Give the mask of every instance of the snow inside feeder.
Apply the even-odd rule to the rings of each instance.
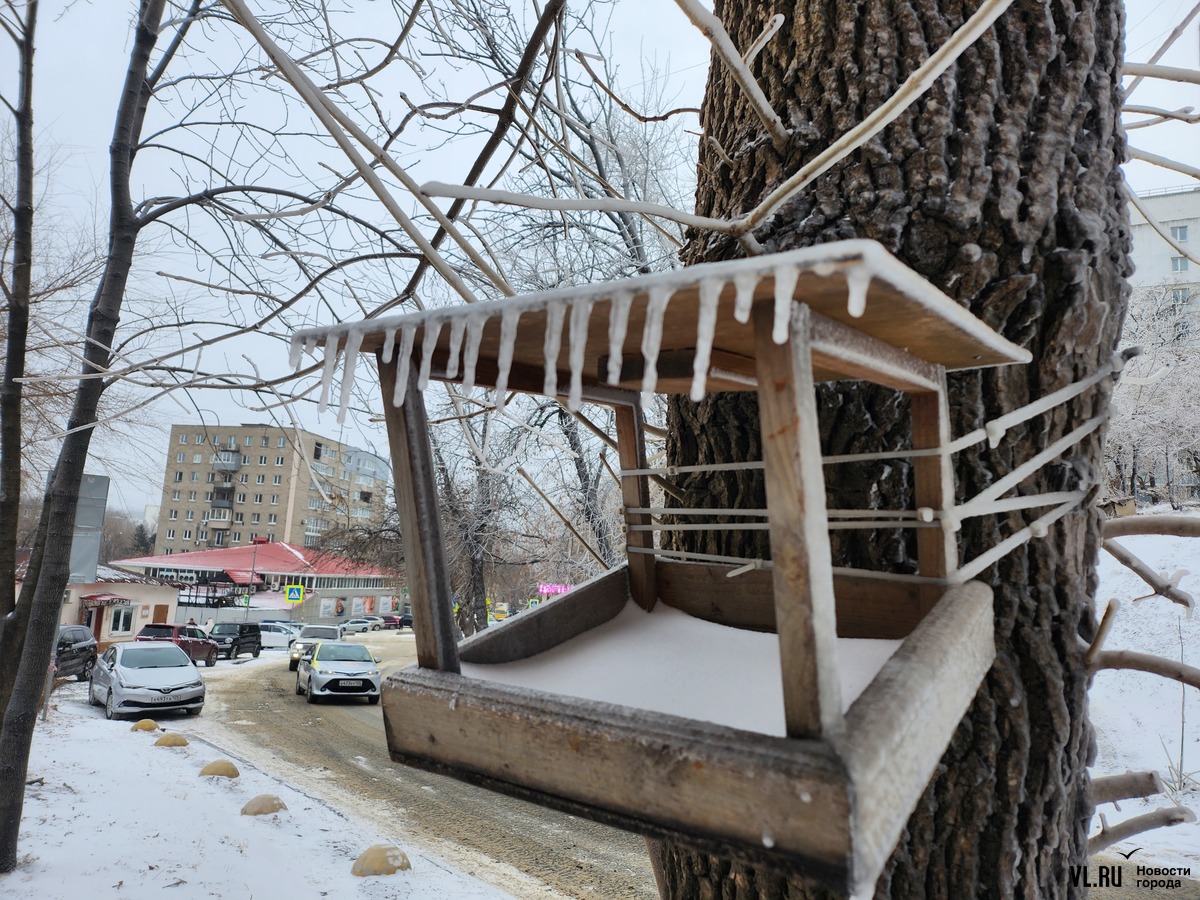
[[[345,410],[357,361],[367,352],[377,359],[414,614],[419,665],[391,675],[384,685],[385,720],[391,757],[641,833],[816,876],[846,891],[872,886],[994,657],[991,590],[971,578],[1082,502],[1084,490],[1004,499],[1020,482],[1100,425],[1098,417],[956,507],[951,454],[983,441],[998,442],[1006,430],[1088,389],[1112,367],[952,442],[949,433],[945,371],[1028,362],[1028,356],[870,241],[851,241],[614,282],[300,332],[293,337],[293,362],[324,345],[322,405],[334,400]],[[561,397],[571,409],[586,401],[614,409],[628,560],[558,599],[457,643],[422,393],[431,379],[494,389],[498,406],[508,390]],[[770,561],[664,550],[655,536],[674,527],[660,516],[713,518],[714,510],[652,507],[650,478],[730,467],[649,468],[640,402],[647,393],[683,393],[699,399],[708,391],[756,391],[763,439],[767,510],[737,510],[770,534]],[[839,379],[872,381],[911,395],[912,446],[906,451],[821,458],[813,383]],[[912,458],[913,510],[826,510],[824,466],[899,457]],[[917,528],[917,574],[834,569],[828,529]],[[955,534],[966,516],[1049,508],[984,555],[960,565]],[[698,673],[680,674],[699,657],[723,690],[696,689]],[[340,361],[341,397],[332,396]]]

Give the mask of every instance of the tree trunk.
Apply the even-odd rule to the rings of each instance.
[[[951,405],[955,435],[1088,375],[1110,359],[1127,303],[1129,229],[1121,197],[1123,138],[1118,127],[1122,12],[1119,0],[1019,0],[907,114],[784,207],[757,237],[772,252],[844,238],[874,238],[991,326],[1033,352],[1032,364],[951,377]],[[995,589],[997,659],[876,887],[877,898],[1050,898],[1083,896],[1086,889],[1069,885],[1069,864],[1084,863],[1091,806],[1086,768],[1094,746],[1086,715],[1087,678],[1078,639],[1091,639],[1100,516],[1089,507],[1068,515],[1043,539],[1027,544],[979,577]],[[946,0],[873,0],[863,3],[799,0],[786,9],[787,21],[754,62],[755,75],[795,136],[785,159],[776,154],[719,61],[713,63],[703,113],[704,129],[733,160],[725,165],[709,141],[701,149],[697,212],[723,216],[740,213],[883,101],[977,6]],[[668,845],[651,847],[664,897],[770,898],[828,896],[819,888]],[[904,446],[909,439],[907,403],[889,390],[842,384],[820,390],[823,441],[829,454]],[[675,465],[752,457],[758,452],[755,419],[745,396],[671,403],[669,455]],[[1108,406],[1108,383],[1010,433],[1001,445],[956,456],[958,497],[969,497]],[[894,464],[888,472],[826,467],[831,507],[909,505],[907,468]],[[836,541],[839,562],[912,573],[916,554],[912,537],[882,531]],[[1094,435],[1024,483],[1029,492],[1091,487],[1103,478],[1100,438]],[[717,0],[717,10],[739,48],[748,47],[779,7],[759,0]],[[968,561],[1024,524],[1020,514],[968,520],[961,535],[961,555]],[[723,476],[690,491],[710,490],[708,505],[723,505],[761,489]],[[735,256],[738,249],[728,241],[693,236],[690,263]],[[762,548],[733,536],[721,551],[757,556]]]

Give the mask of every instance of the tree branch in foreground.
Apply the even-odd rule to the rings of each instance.
[[[1154,592],[1190,610],[1194,607],[1194,600],[1190,594],[1179,589],[1174,583],[1155,572],[1143,561],[1114,540],[1105,539],[1102,546],[1116,559],[1136,574],[1152,588]]]
[[[1129,819],[1110,827],[1102,814],[1100,817],[1102,825],[1100,832],[1088,841],[1088,855],[1093,855],[1115,844],[1139,834],[1156,828],[1194,822],[1197,816],[1189,809],[1182,806],[1158,809],[1146,814]]]
[[[1121,650],[1123,651],[1103,651],[1097,654],[1094,672],[1103,669],[1131,669],[1161,676],[1200,689],[1200,669],[1171,659],[1150,654]]]
[[[1162,793],[1164,788],[1160,776],[1154,771],[1132,771],[1121,774],[1092,779],[1092,798],[1095,805],[1133,798],[1143,798]]]

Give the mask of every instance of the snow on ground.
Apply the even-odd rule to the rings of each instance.
[[[198,776],[206,763],[228,756],[198,736],[206,720],[164,715],[160,727],[189,737],[187,748],[154,747],[160,734],[131,731],[131,720],[105,720],[102,710],[86,706],[86,685],[72,682],[56,690],[50,715],[36,730],[28,776],[45,780],[27,789],[20,843],[21,860],[16,872],[0,876],[0,897],[74,900],[81,896],[123,898],[218,898],[222,900],[348,898],[367,900],[491,900],[510,896],[456,871],[397,833],[384,833],[274,779],[271,774],[241,759],[233,760],[241,772],[236,780]],[[372,844],[396,844],[408,855],[412,868],[389,876],[357,877],[350,870],[357,856]],[[274,794],[286,803],[287,811],[265,816],[241,816],[242,805],[259,794]],[[202,669],[207,681],[232,668]]]
[[[1100,808],[1111,824],[1176,802],[1189,807],[1200,817],[1200,691],[1154,675],[1124,670],[1103,670],[1096,675],[1090,694],[1090,712],[1099,748],[1093,776],[1147,769],[1158,771],[1168,782],[1171,767],[1179,768],[1181,755],[1184,778],[1168,786],[1171,796],[1121,802],[1119,812],[1109,803]],[[1102,550],[1099,562],[1100,584],[1096,602],[1098,616],[1112,597],[1118,599],[1122,606],[1104,647],[1108,650],[1131,650],[1180,659],[1193,666],[1200,665],[1200,616],[1190,616],[1185,609],[1159,596],[1130,602],[1151,592],[1145,583]],[[1182,569],[1190,572],[1178,585],[1200,600],[1200,539],[1150,535],[1117,539],[1155,570],[1169,575]],[[1163,865],[1200,865],[1200,822],[1144,832],[1116,846],[1121,852],[1143,847],[1133,861],[1145,864],[1149,859]],[[1151,511],[1170,514],[1169,507]]]

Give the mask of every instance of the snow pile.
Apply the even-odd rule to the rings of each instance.
[[[1130,671],[1103,670],[1096,675],[1090,694],[1090,713],[1099,747],[1093,777],[1146,769],[1160,772],[1165,782],[1172,782],[1170,770],[1182,764],[1183,776],[1170,796],[1121,802],[1119,811],[1110,803],[1099,808],[1111,824],[1178,802],[1200,815],[1200,691],[1154,675]],[[1131,650],[1183,660],[1193,666],[1200,664],[1200,617],[1189,617],[1185,609],[1158,596],[1131,603],[1151,590],[1143,582],[1103,551],[1098,564],[1101,582],[1097,597],[1097,615],[1102,613],[1110,597],[1120,600],[1122,605],[1104,648],[1108,650]],[[1157,571],[1169,574],[1184,568],[1192,573],[1182,579],[1181,587],[1194,593],[1200,585],[1200,539],[1150,535],[1118,538],[1119,542]],[[1114,848],[1125,852],[1142,847],[1133,862],[1192,865],[1200,864],[1200,824],[1188,824],[1142,833]]]

